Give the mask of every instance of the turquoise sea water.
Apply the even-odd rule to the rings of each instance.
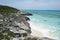
[[[32,25],[40,28],[42,28],[40,27],[45,28],[43,31],[46,29],[48,29],[45,31],[49,30],[48,33],[47,31],[45,36],[48,37],[54,38],[58,40],[60,40],[60,10],[25,10],[28,12],[32,13],[34,15],[29,17],[31,20],[31,22],[35,23],[39,26],[34,25]]]

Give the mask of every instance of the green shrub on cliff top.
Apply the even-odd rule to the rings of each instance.
[[[12,13],[17,13],[15,12],[20,11],[18,10],[15,8],[14,8],[7,6],[0,5],[0,14],[5,15],[3,16],[8,16]]]

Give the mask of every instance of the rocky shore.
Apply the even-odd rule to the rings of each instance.
[[[26,21],[30,21],[30,19],[26,16],[32,16],[32,14],[27,12],[24,12],[15,8],[7,6],[0,5],[0,40],[54,40],[46,37],[38,38],[40,37],[34,37],[31,35],[30,35],[32,31],[31,30],[30,24]]]

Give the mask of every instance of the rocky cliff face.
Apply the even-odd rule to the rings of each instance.
[[[26,21],[30,19],[27,17],[26,16],[30,15],[30,14],[27,15],[27,14],[24,13],[25,13],[19,10],[15,9],[16,8],[8,7],[8,6],[2,6],[2,5],[0,5],[0,21],[3,24],[4,23],[5,26],[12,26],[13,25],[13,26],[17,26],[20,27],[22,29],[26,30],[28,32],[29,29],[29,32],[31,33],[30,29],[31,30],[30,26],[29,26],[29,23]],[[26,15],[26,16],[25,15]]]
[[[1,35],[0,36],[3,36],[1,37],[0,38],[1,40],[4,39],[5,40],[5,39],[9,40],[7,39],[11,40],[10,39],[15,37],[19,37],[23,36],[22,37],[26,36],[31,33],[31,29],[29,23],[26,21],[31,20],[27,17],[25,16],[31,15],[33,14],[28,14],[28,15],[21,11],[11,7],[5,6],[0,5],[0,33]],[[14,34],[15,34],[15,35],[14,36]],[[21,39],[22,38],[20,38],[20,39]],[[12,39],[12,40],[13,40],[14,39]]]

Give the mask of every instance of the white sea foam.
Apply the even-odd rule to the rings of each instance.
[[[39,37],[47,37],[55,39],[57,39],[57,37],[55,37],[53,32],[51,32],[51,29],[47,28],[47,25],[45,24],[33,22],[29,21],[31,22],[29,22],[31,27],[32,32],[31,35]]]
[[[60,14],[60,11],[56,10],[49,10],[51,11],[45,10],[32,10],[30,11],[31,10],[27,11],[30,12],[34,15],[33,16],[29,16],[29,17],[31,21],[29,22],[32,30],[32,35],[36,36],[34,35],[41,37],[39,36],[43,37],[41,36],[45,37],[55,38],[57,38],[55,39],[60,40],[60,34],[59,36],[60,32],[60,16],[59,18]]]

